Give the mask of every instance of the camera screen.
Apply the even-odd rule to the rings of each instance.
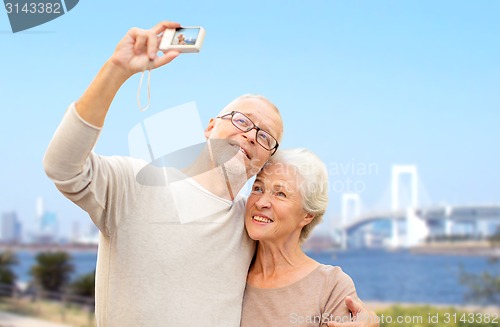
[[[199,28],[178,28],[175,33],[171,44],[174,45],[195,45],[199,34]]]

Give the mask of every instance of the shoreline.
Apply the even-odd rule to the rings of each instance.
[[[382,250],[388,252],[403,250],[407,250],[410,254],[446,255],[461,256],[485,256],[500,259],[500,246],[492,247],[489,243],[483,242],[479,243],[475,242],[457,242],[455,243],[433,243],[425,244],[405,249],[395,249],[391,248],[385,249],[366,249],[366,251],[377,250]],[[22,243],[16,244],[0,244],[0,252],[10,251],[13,252],[54,252],[58,251],[82,253],[97,253],[98,248],[98,244],[26,244]],[[319,253],[330,253],[335,254],[344,250],[334,249],[324,248],[326,249],[307,249],[306,252]]]
[[[19,252],[23,251],[30,252],[55,252],[59,251],[70,252],[97,252],[98,246],[97,244],[24,244],[0,244],[0,252],[10,251],[13,252]]]
[[[495,258],[500,258],[500,246],[493,247],[490,243],[486,242],[448,242],[446,243],[431,243],[417,246],[409,249],[410,253],[419,254],[451,255],[472,256],[485,256]]]

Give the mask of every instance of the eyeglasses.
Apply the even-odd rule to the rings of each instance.
[[[237,111],[233,111],[230,113],[220,116],[216,117],[222,119],[230,116],[232,124],[237,128],[243,132],[247,132],[253,129],[257,130],[256,131],[256,140],[258,144],[268,151],[272,151],[271,156],[275,153],[279,146],[278,142],[271,134],[254,124],[252,120],[245,115]]]

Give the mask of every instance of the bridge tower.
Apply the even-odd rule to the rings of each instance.
[[[393,165],[392,169],[391,190],[392,194],[391,203],[391,208],[393,212],[404,210],[406,211],[406,237],[404,241],[400,240],[398,225],[396,219],[392,220],[392,229],[391,246],[395,247],[406,246],[413,246],[417,244],[428,235],[428,229],[426,223],[421,218],[416,215],[416,210],[418,206],[418,180],[417,167],[414,165]],[[402,207],[400,200],[401,188],[400,177],[405,174],[410,175],[410,190],[411,188],[410,202],[407,207]]]
[[[361,204],[360,195],[357,193],[342,193],[341,212],[341,229],[342,233],[341,238],[341,245],[343,249],[347,248],[347,235],[346,228],[348,220],[359,217],[361,209]]]
[[[404,174],[409,174],[411,178],[411,194],[410,207],[415,208],[418,206],[418,182],[417,167],[414,165],[393,165],[392,169],[391,190],[392,194],[391,203],[391,209],[394,211],[405,209],[400,207],[400,176]]]

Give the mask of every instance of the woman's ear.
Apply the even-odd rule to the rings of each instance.
[[[303,226],[305,226],[312,222],[315,217],[315,215],[311,213],[306,213],[306,215],[303,220]]]
[[[206,129],[205,128],[204,134],[206,138],[207,140],[211,134],[212,131],[215,125],[215,119],[213,118],[211,118]]]

